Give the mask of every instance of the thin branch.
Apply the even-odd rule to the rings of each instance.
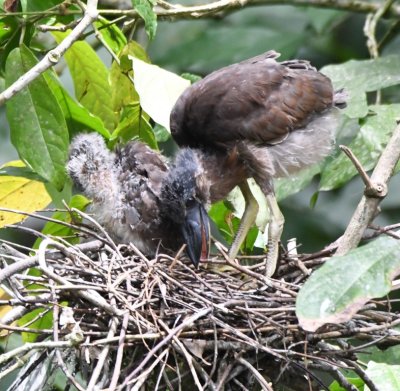
[[[56,349],[61,348],[65,349],[73,346],[73,341],[60,341],[59,342],[49,341],[34,343],[27,343],[6,353],[0,355],[0,365],[5,363],[11,359],[15,357],[28,352],[35,349]]]
[[[400,158],[400,124],[398,124],[395,129],[376,166],[370,178],[373,188],[380,188],[382,196],[364,194],[357,207],[344,234],[339,243],[336,255],[343,255],[352,249],[357,247],[368,225],[375,215],[378,206],[386,194],[388,183]]]
[[[81,35],[91,23],[97,19],[98,15],[97,6],[98,0],[87,0],[87,7],[84,16],[81,21],[63,41],[55,48],[49,51],[40,62],[39,62],[9,87],[0,94],[0,106],[2,105],[20,91],[27,86],[41,74],[51,67],[57,64],[66,51],[71,47],[73,43],[79,39]]]

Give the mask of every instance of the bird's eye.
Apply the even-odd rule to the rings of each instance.
[[[186,203],[187,208],[188,207],[191,207],[195,205],[196,201],[195,198],[192,197],[188,199]]]

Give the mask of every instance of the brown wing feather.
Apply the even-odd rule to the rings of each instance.
[[[333,96],[333,89],[329,79],[317,71],[306,61],[295,60],[282,63],[275,62],[276,52],[268,52],[262,55],[216,71],[187,89],[179,99],[175,106],[171,115],[171,131],[178,144],[183,145],[200,146],[206,144],[227,145],[240,140],[249,140],[260,143],[273,144],[285,138],[289,132],[302,128],[317,114],[332,106]]]

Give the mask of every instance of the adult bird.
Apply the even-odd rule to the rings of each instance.
[[[209,239],[209,222],[205,206],[209,198],[208,189],[204,184],[203,172],[192,149],[182,150],[171,164],[160,154],[139,141],[131,141],[125,146],[112,151],[107,148],[104,140],[98,133],[77,135],[71,142],[67,170],[75,185],[92,200],[91,210],[99,223],[103,225],[114,240],[125,243],[134,243],[145,255],[154,255],[160,248],[176,250],[185,243],[188,256],[196,267],[201,259],[208,257]]]
[[[258,205],[247,183],[247,178],[253,178],[264,193],[270,213],[270,221],[268,229],[268,248],[266,274],[270,276],[275,272],[279,249],[278,245],[283,228],[284,219],[274,196],[273,179],[291,174],[320,161],[331,152],[334,141],[334,131],[338,125],[338,108],[345,108],[345,94],[341,91],[334,92],[330,79],[319,72],[306,61],[300,60],[277,62],[278,52],[268,51],[262,55],[219,69],[186,89],[177,101],[171,113],[170,124],[173,137],[179,146],[195,148],[197,159],[202,164],[210,184],[210,201],[223,199],[235,186],[239,186],[245,198],[246,206],[238,232],[230,248],[229,258],[235,258],[258,212]]]

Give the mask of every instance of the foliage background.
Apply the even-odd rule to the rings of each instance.
[[[153,63],[179,74],[185,72],[203,76],[218,68],[250,57],[270,49],[283,53],[281,59],[306,58],[319,68],[329,65],[341,64],[350,60],[365,60],[370,58],[372,53],[368,49],[365,33],[366,14],[354,12],[352,3],[348,3],[348,10],[337,10],[334,2],[331,9],[322,9],[309,6],[295,7],[288,5],[275,5],[248,7],[212,17],[193,18],[159,19],[156,33],[153,39],[148,38],[151,21],[147,20],[147,32],[141,20],[137,20],[134,29],[126,31],[128,35],[143,46]],[[315,204],[315,195],[319,187],[319,178],[314,179],[306,188],[284,199],[281,204],[286,220],[283,241],[295,236],[301,244],[300,252],[313,252],[319,250],[339,237],[345,229],[365,186],[358,177],[344,178],[341,185],[334,189],[320,192]],[[379,48],[379,56],[386,58],[400,53],[399,21],[397,16],[384,15],[379,21],[374,35],[384,42]],[[398,195],[400,191],[400,180],[398,175],[391,181],[389,194],[382,204],[382,212],[375,223],[383,226],[399,222]],[[17,158],[15,148],[10,144],[8,123],[3,106],[0,110],[0,165]],[[34,34],[29,46],[40,60],[44,52],[55,45],[49,33]],[[62,84],[72,96],[78,97],[67,64],[62,60],[56,67]],[[349,143],[363,125],[371,121],[371,116],[360,116],[349,122],[347,128],[350,132],[340,142]],[[112,67],[112,56],[90,33],[87,40],[95,49],[108,70]],[[400,103],[400,92],[397,84],[382,90],[380,101],[386,105]],[[30,246],[35,238],[19,233],[17,239],[15,230],[2,229],[0,237],[23,241]],[[36,10],[43,10],[49,5],[58,5],[62,1],[50,0],[42,2],[21,1],[21,6]],[[382,137],[369,149],[364,143],[354,150],[359,155],[364,148],[368,151],[365,163],[371,163],[370,155],[380,153],[373,148],[388,138]],[[385,126],[392,126],[396,114],[383,114],[377,119]],[[7,39],[3,38],[0,54],[3,66],[9,52]],[[164,140],[158,145],[168,154],[173,154],[174,146],[171,140]],[[379,86],[368,93],[368,100],[371,105],[376,102]],[[125,2],[100,2],[103,7],[111,9]],[[52,188],[53,201],[59,205],[60,197],[68,198],[70,190],[58,197]],[[379,68],[380,72],[397,73],[390,63],[387,68]],[[340,156],[339,152],[328,158],[327,165],[332,164]],[[373,79],[367,79],[363,90],[369,91],[368,86],[375,84]],[[42,22],[52,26],[57,20],[51,17]],[[4,89],[4,79],[0,77],[0,91]],[[365,63],[364,67],[366,76],[371,66]],[[392,2],[385,2],[380,7],[391,6]],[[30,225],[36,223],[28,219],[24,224]],[[59,42],[61,33],[55,33],[55,37]],[[184,1],[183,6],[196,3]],[[6,3],[0,0],[0,7]],[[132,2],[137,7],[140,2]],[[127,7],[132,7],[131,3],[127,2]],[[399,107],[393,106],[393,112]]]

